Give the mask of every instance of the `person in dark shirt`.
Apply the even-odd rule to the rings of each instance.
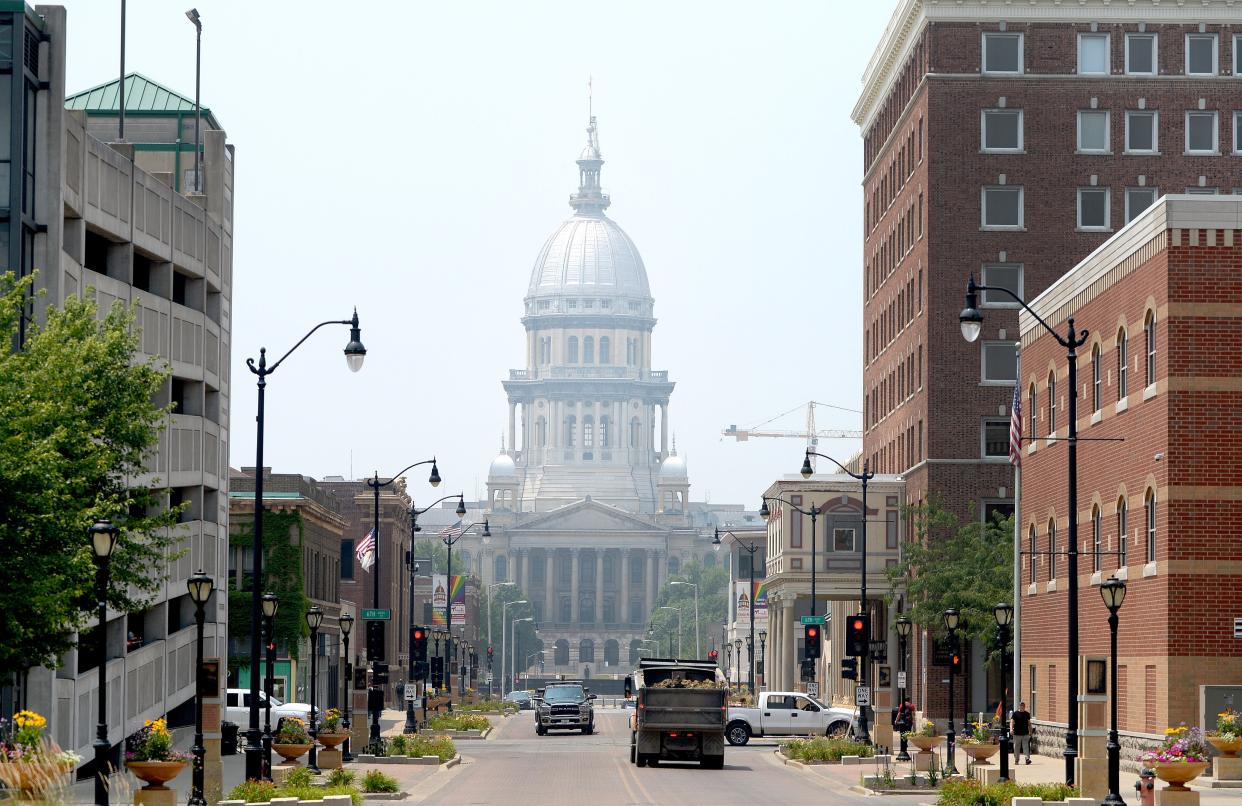
[[[1024,753],[1026,758],[1026,764],[1031,764],[1030,735],[1030,725],[1031,715],[1027,710],[1026,703],[1022,702],[1012,714],[1011,719],[1013,742],[1014,763],[1018,763],[1018,756]]]

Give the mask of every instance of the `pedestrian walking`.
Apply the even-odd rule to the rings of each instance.
[[[1021,702],[1016,710],[1012,713],[1011,722],[1013,740],[1014,763],[1017,764],[1019,756],[1024,753],[1026,764],[1031,764],[1030,723],[1031,717],[1025,702]]]

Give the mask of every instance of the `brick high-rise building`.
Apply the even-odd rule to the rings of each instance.
[[[992,292],[980,300],[987,310],[984,335],[973,345],[962,340],[957,319],[968,274],[1012,289],[1029,301],[1164,193],[1229,193],[1239,184],[1238,129],[1242,28],[1236,6],[1221,0],[1185,5],[1171,3],[1033,0],[1019,4],[901,0],[867,68],[853,116],[864,138],[864,359],[865,457],[876,472],[905,474],[911,504],[936,493],[959,513],[1013,512],[1013,471],[1008,462],[1008,421],[1016,372],[1017,310],[1010,300]],[[943,715],[947,703],[922,659],[933,657],[926,635],[912,648],[916,704]],[[970,705],[975,711],[995,703],[998,681],[972,686]]]

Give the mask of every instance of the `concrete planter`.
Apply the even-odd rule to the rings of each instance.
[[[368,754],[360,754],[355,757],[355,763],[360,765],[381,764],[400,764],[427,765],[452,764],[453,758],[446,762],[441,762],[438,756],[431,755],[418,757],[400,755],[394,756],[383,756],[379,757]]]
[[[430,736],[437,738],[443,737],[448,738],[454,741],[463,740],[481,740],[486,738],[494,728],[490,727],[480,730],[468,730],[464,731],[452,730],[439,730],[429,733]]]

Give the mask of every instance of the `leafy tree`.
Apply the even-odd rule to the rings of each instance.
[[[277,596],[279,604],[273,627],[277,647],[284,647],[291,657],[298,658],[301,639],[310,635],[305,615],[311,603],[304,590],[303,548],[304,522],[299,509],[275,511],[264,507],[264,593],[271,592]],[[230,639],[242,650],[229,652],[229,668],[248,668],[250,664],[249,643],[251,633],[252,575],[247,573],[239,590],[234,576],[229,579],[228,603],[229,607],[228,622]],[[251,548],[254,544],[254,524],[252,516],[249,520],[234,518],[230,524],[230,544],[235,547]],[[264,648],[262,659],[265,663],[266,652]]]
[[[721,566],[707,567],[696,559],[684,564],[678,574],[673,575],[662,585],[657,601],[657,608],[651,615],[651,625],[654,630],[654,639],[660,644],[655,649],[659,656],[667,655],[671,635],[675,654],[678,642],[678,615],[676,611],[659,609],[668,606],[681,608],[680,638],[683,656],[693,656],[696,636],[695,623],[695,589],[689,585],[672,585],[673,580],[698,584],[699,623],[703,629],[699,636],[701,653],[705,658],[713,636],[707,631],[726,621],[730,599],[728,574]]]
[[[448,553],[447,548],[439,537],[424,537],[415,541],[413,557],[420,559],[420,574],[428,573],[443,574],[448,566]],[[452,567],[452,574],[463,574],[468,572],[459,552],[454,552]],[[431,568],[426,567],[425,558],[432,558]]]
[[[165,362],[141,359],[132,309],[118,302],[101,318],[93,301],[69,298],[62,308],[49,308],[44,325],[28,324],[26,342],[18,347],[18,325],[25,312],[32,278],[17,279],[9,273],[0,276],[0,343],[11,346],[0,353],[0,547],[0,578],[7,580],[0,593],[0,680],[36,665],[56,666],[95,608],[94,568],[87,529],[96,519],[110,518],[121,530],[110,568],[109,606],[124,612],[140,609],[161,584],[178,539],[173,528],[181,508],[165,509],[166,492],[134,481],[149,480],[144,460],[156,444],[170,409],[152,404],[171,372]]]
[[[934,497],[924,504],[907,509],[914,519],[915,537],[903,543],[901,562],[885,570],[893,590],[905,590],[909,617],[916,625],[935,631],[942,631],[942,615],[947,608],[958,608],[964,627],[959,634],[989,642],[995,638],[994,604],[1012,600],[1013,570],[1013,518],[996,515],[986,523],[975,518],[973,506],[967,521],[963,523],[945,507],[940,499]]]
[[[502,622],[507,615],[508,621],[533,616],[531,603],[510,605],[505,613],[504,607],[506,603],[522,601],[524,597],[517,585],[500,585],[491,590],[490,619],[492,644],[495,650],[493,665],[497,689],[502,674],[507,676],[509,669],[507,659],[502,670],[502,630],[507,630],[512,625]],[[509,651],[516,660],[513,665],[516,671],[523,672],[526,656],[536,651],[538,641],[533,622],[517,623],[515,632],[507,638],[512,643],[516,636],[516,652],[513,643],[508,644]],[[490,617],[486,589],[481,602],[481,617],[484,621],[484,628],[481,632],[482,640],[486,642],[488,634],[486,620]],[[486,664],[486,645],[479,652],[482,663]]]

